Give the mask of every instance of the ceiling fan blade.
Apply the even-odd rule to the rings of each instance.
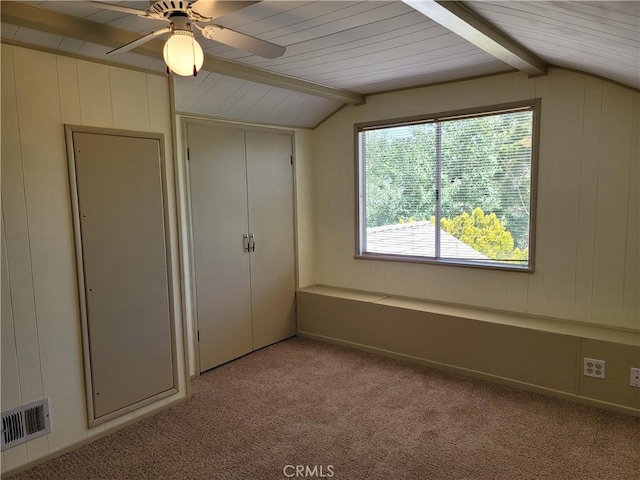
[[[106,53],[109,55],[123,53],[133,49],[151,40],[155,37],[171,31],[171,27],[166,27],[153,31],[146,35],[130,42]]]
[[[260,0],[256,1],[240,0],[235,1],[223,0],[197,0],[190,5],[191,10],[203,17],[213,19],[221,17],[232,12],[246,7],[259,2]]]
[[[124,6],[120,5],[97,1],[80,1],[78,3],[93,7],[98,8],[136,15],[144,17],[149,16],[148,12],[146,11]]]
[[[276,58],[281,56],[285,53],[286,48],[258,38],[238,32],[234,30],[216,25],[208,25],[201,28],[204,37],[242,50],[251,53],[270,59]]]

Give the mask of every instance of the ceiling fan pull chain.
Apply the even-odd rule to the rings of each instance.
[[[195,48],[192,48],[192,54],[193,72],[193,76],[196,77],[198,72],[198,70],[196,67]],[[196,42],[195,37],[192,37],[192,45]]]

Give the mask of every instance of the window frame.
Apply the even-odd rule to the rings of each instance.
[[[522,101],[481,106],[457,110],[357,123],[354,124],[355,222],[355,259],[377,260],[397,262],[455,266],[517,272],[535,273],[536,233],[538,171],[540,138],[541,98],[534,98]],[[529,256],[527,265],[511,265],[494,261],[445,259],[433,257],[367,252],[363,249],[366,237],[366,188],[360,148],[359,134],[364,131],[385,128],[390,128],[415,124],[432,123],[443,121],[486,116],[494,114],[515,112],[524,109],[532,109],[532,129],[530,195],[529,242],[528,250]]]

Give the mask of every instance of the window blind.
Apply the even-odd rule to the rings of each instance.
[[[365,128],[359,130],[361,235],[360,254],[414,257],[463,263],[481,263],[520,266],[528,266],[530,255],[531,190],[534,107],[529,106],[516,109],[455,117],[429,119],[424,121]]]

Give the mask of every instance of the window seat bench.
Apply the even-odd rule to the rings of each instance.
[[[466,306],[446,304],[383,294],[313,284],[298,291],[298,335],[305,337],[360,349],[374,353],[544,394],[640,416],[640,389],[629,386],[630,367],[640,367],[640,332],[617,328]],[[606,362],[605,379],[583,376],[583,358],[595,358]]]

